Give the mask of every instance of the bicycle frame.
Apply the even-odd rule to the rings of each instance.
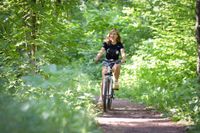
[[[114,64],[117,62],[115,61],[107,61],[108,65],[106,66],[107,70],[107,72],[104,77],[103,82],[103,91],[102,89],[103,93],[102,97],[103,101],[103,106],[104,112],[107,112],[108,108],[110,111],[112,103],[112,99],[114,99],[114,98],[113,94],[114,96],[113,81],[113,77],[112,68],[112,64]]]

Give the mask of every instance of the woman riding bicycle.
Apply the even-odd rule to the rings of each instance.
[[[102,47],[98,53],[95,59],[95,63],[97,63],[104,53],[106,52],[106,59],[108,60],[112,60],[116,61],[119,60],[119,56],[121,53],[122,60],[121,58],[121,63],[124,63],[125,61],[126,56],[123,44],[122,45],[121,38],[119,32],[115,29],[114,29],[110,31],[105,40]],[[113,88],[116,89],[120,88],[119,87],[119,83],[118,81],[120,73],[120,62],[116,62],[113,66],[112,68],[114,75],[114,79],[115,79]],[[106,66],[105,67],[106,63],[107,62],[103,62],[102,73],[102,79],[104,79],[104,76],[107,71]],[[102,98],[102,84],[101,82],[101,87],[99,103],[100,102],[102,101],[101,96]]]

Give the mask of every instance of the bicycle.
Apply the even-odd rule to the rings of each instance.
[[[112,67],[113,67],[115,63],[119,63],[118,64],[122,62],[119,60],[113,61],[115,60],[104,60],[104,63],[106,63],[107,73],[106,72],[103,80],[102,96],[103,104],[103,111],[106,112],[108,111],[106,110],[111,110],[112,102],[113,98],[114,100],[114,95],[113,80],[113,76]]]

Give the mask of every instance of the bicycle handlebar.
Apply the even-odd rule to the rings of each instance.
[[[107,60],[109,59],[105,59],[102,61],[108,61],[106,62],[114,63],[121,64],[121,60],[120,59],[116,60],[111,59]]]
[[[93,59],[93,61],[97,64],[99,62],[105,61],[111,63],[122,64],[126,62],[122,62],[121,59],[116,60],[112,59],[103,59],[96,61],[98,60]]]

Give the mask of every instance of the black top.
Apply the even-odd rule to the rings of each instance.
[[[103,44],[104,49],[105,47],[106,55],[106,59],[109,59],[107,60],[111,59],[118,60],[119,59],[120,51],[123,47],[124,48],[122,43],[118,42],[118,43],[114,45],[110,44],[107,44],[105,41]]]

